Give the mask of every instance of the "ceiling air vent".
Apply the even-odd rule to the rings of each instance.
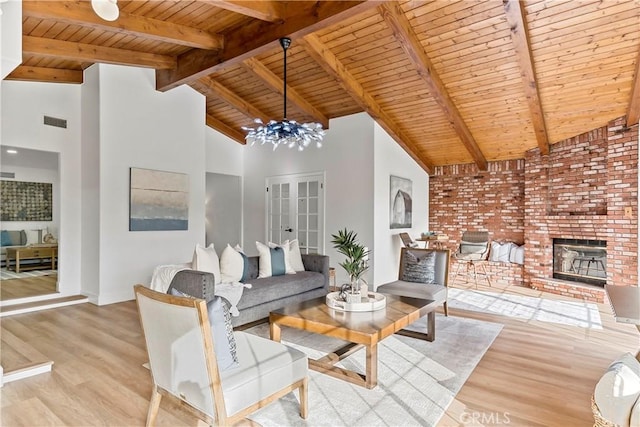
[[[0,178],[6,178],[15,179],[15,173],[11,172],[0,172]]]
[[[67,126],[67,120],[63,119],[56,118],[44,115],[44,124],[56,127],[65,128],[66,130]]]

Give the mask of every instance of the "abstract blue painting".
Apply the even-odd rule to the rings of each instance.
[[[189,184],[189,178],[187,174],[169,172],[137,168],[130,168],[130,208],[129,231],[188,230]]]

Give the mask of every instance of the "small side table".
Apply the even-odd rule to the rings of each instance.
[[[640,333],[640,288],[637,286],[625,286],[605,285],[605,290],[609,300],[616,322],[634,324]],[[640,360],[640,350],[636,355],[636,359]]]
[[[431,242],[433,241],[434,249],[444,249],[443,242],[448,240],[448,236],[443,234],[436,234],[432,235],[422,235],[415,240],[425,242],[425,248],[429,248]]]

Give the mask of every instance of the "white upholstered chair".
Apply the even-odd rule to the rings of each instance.
[[[295,390],[299,390],[301,418],[307,418],[308,359],[304,353],[280,343],[243,332],[234,332],[238,362],[237,366],[221,371],[216,360],[215,347],[223,344],[214,342],[209,322],[206,300],[169,295],[154,291],[141,285],[135,285],[135,292],[142,326],[146,342],[153,387],[147,418],[147,426],[154,425],[162,396],[168,396],[185,403],[185,407],[196,416],[211,425],[231,425],[244,419],[247,415]]]

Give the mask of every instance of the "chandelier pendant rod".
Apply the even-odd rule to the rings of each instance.
[[[279,40],[283,50],[284,59],[283,63],[284,71],[283,81],[284,107],[283,119],[286,120],[287,118],[287,50],[289,47],[292,39],[286,38],[282,38]]]

